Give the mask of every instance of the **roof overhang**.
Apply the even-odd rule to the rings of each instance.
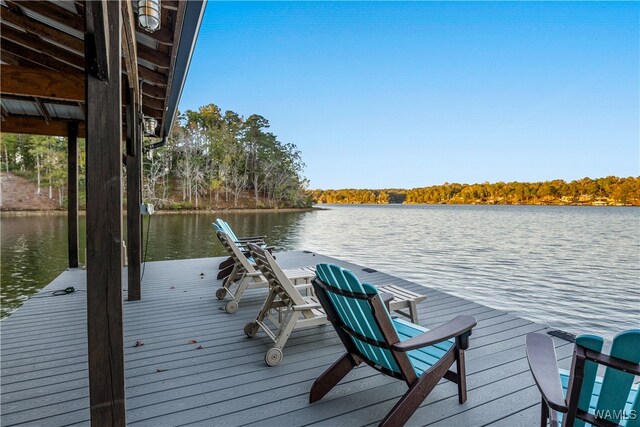
[[[82,136],[84,125],[85,98],[84,81],[84,1],[65,0],[61,1],[19,1],[1,0],[0,5],[1,18],[0,71],[0,99],[2,120],[0,128],[4,132],[66,136],[68,121],[78,121]],[[123,34],[128,29],[127,24],[132,22],[133,33],[127,37],[132,42],[126,45],[127,36],[123,37],[123,51],[122,72],[127,76],[141,98],[142,113],[159,121],[155,137],[165,138],[170,134],[206,5],[206,0],[191,0],[187,1],[161,0],[161,29],[151,34],[137,26],[134,1],[126,0],[122,2]]]

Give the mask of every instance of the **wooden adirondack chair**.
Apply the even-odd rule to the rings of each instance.
[[[228,313],[235,313],[239,308],[240,301],[245,291],[250,288],[267,287],[269,282],[262,275],[260,271],[256,270],[253,259],[247,258],[232,239],[225,233],[221,231],[217,231],[218,238],[229,253],[230,257],[234,260],[233,270],[228,279],[224,281],[222,287],[216,290],[216,297],[223,300],[228,294],[233,299],[225,304],[225,311]],[[298,269],[286,270],[285,274],[290,279],[297,283],[307,283],[316,275],[313,271],[303,268]]]
[[[459,316],[451,321],[430,330],[400,319],[392,319],[389,315],[388,304],[393,296],[389,294],[380,294],[374,286],[360,282],[354,274],[336,265],[320,263],[316,268],[317,278],[312,281],[317,296],[347,351],[344,355],[320,376],[313,384],[309,399],[311,403],[320,400],[343,378],[355,367],[363,362],[386,375],[405,381],[409,389],[380,423],[381,426],[395,426],[404,424],[443,377],[457,384],[460,404],[466,402],[466,384],[464,352],[468,347],[472,329],[477,321],[471,316]],[[455,363],[456,372],[449,369]]]
[[[300,291],[311,288],[311,284],[303,285],[295,285],[277,263],[271,253],[256,245],[249,243],[248,247],[257,267],[269,283],[269,292],[256,319],[246,324],[244,328],[245,334],[249,337],[254,337],[260,329],[274,342],[274,346],[267,350],[265,357],[266,364],[270,366],[277,366],[283,359],[283,349],[291,333],[297,329],[327,324],[328,320],[320,304],[314,295],[303,296]]]
[[[532,374],[542,396],[541,426],[566,427],[592,425],[601,427],[624,426],[629,427],[640,426],[640,399],[638,391],[638,384],[634,382],[640,374],[640,328],[623,332],[614,337],[609,355],[602,352],[604,342],[603,338],[593,335],[581,335],[577,337],[570,371],[558,369],[553,340],[547,335],[539,333],[531,333],[526,336],[526,352]],[[606,366],[604,377],[596,376],[599,365]]]

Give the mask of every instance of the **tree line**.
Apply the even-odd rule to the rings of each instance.
[[[613,176],[593,179],[587,177],[569,182],[558,180],[539,182],[504,182],[472,184],[445,183],[441,185],[409,189],[387,189],[371,190],[365,189],[311,190],[309,193],[315,203],[377,204],[396,203],[419,204],[566,204],[629,205],[640,206],[640,177],[621,178]]]
[[[197,208],[208,207],[253,207],[257,208],[300,207],[310,206],[311,200],[305,191],[307,181],[302,174],[304,167],[300,151],[294,144],[281,142],[274,133],[268,131],[269,121],[262,116],[254,114],[245,118],[232,111],[222,112],[216,105],[210,104],[193,111],[189,110],[180,116],[174,126],[167,145],[149,153],[144,165],[145,169],[144,193],[147,199],[162,207],[171,207],[173,193],[178,192],[178,198],[183,202],[181,206]]]
[[[294,144],[281,142],[276,135],[269,131],[269,121],[262,116],[254,114],[245,118],[232,111],[222,112],[216,105],[210,104],[193,111],[189,110],[178,116],[166,145],[145,153],[143,164],[143,198],[160,209],[207,209],[249,207],[258,208],[305,207],[311,206],[311,199],[305,190],[307,182],[302,173],[304,168],[300,150]],[[67,167],[66,138],[11,134],[3,133],[0,139],[0,155],[3,161],[3,169],[31,179],[37,183],[38,192],[57,198],[61,207],[66,203]],[[78,145],[80,205],[84,204],[85,184],[85,143],[81,140]]]
[[[12,172],[33,180],[37,185],[37,195],[47,195],[50,199],[56,199],[59,206],[63,207],[66,202],[67,164],[67,143],[65,138],[2,133],[0,140],[0,155],[2,159],[2,170],[8,173]],[[79,184],[84,189],[84,148],[79,154],[79,172],[82,177]]]

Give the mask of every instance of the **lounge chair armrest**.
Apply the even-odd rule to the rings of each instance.
[[[294,305],[293,308],[296,311],[308,310],[313,309],[321,308],[321,304],[317,303],[306,303],[308,304],[298,305]]]
[[[390,303],[395,297],[393,294],[384,292],[381,294],[381,298],[385,306],[389,312],[391,311],[390,308]]]
[[[449,339],[455,337],[467,338],[470,334],[472,329],[477,323],[476,319],[470,316],[466,316],[462,315],[457,317],[450,321],[435,328],[410,339],[395,344],[391,347],[395,350],[404,352],[429,346]]]
[[[549,336],[538,333],[529,333],[526,337],[526,352],[529,365],[536,384],[539,389],[543,399],[551,409],[565,413],[567,412],[567,408],[558,371],[557,360],[553,341]]]
[[[248,273],[250,272],[245,273],[247,277],[258,277],[262,275],[263,274],[259,271],[255,271],[257,272]]]

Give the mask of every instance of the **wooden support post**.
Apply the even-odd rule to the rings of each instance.
[[[78,123],[74,121],[68,123],[68,182],[68,255],[70,268],[77,268],[79,264],[78,259],[79,236],[78,229]]]
[[[103,1],[85,1],[85,48],[87,167],[87,299],[88,355],[91,426],[122,426],[126,425],[125,408],[122,304],[122,167],[121,138],[122,134],[121,95],[121,1]]]
[[[141,300],[141,269],[142,241],[141,234],[142,220],[140,212],[141,196],[141,172],[142,167],[141,158],[142,154],[139,127],[139,107],[137,98],[133,89],[127,89],[127,98],[126,114],[127,122],[127,150],[126,157],[127,179],[127,239],[128,261],[128,300]]]

